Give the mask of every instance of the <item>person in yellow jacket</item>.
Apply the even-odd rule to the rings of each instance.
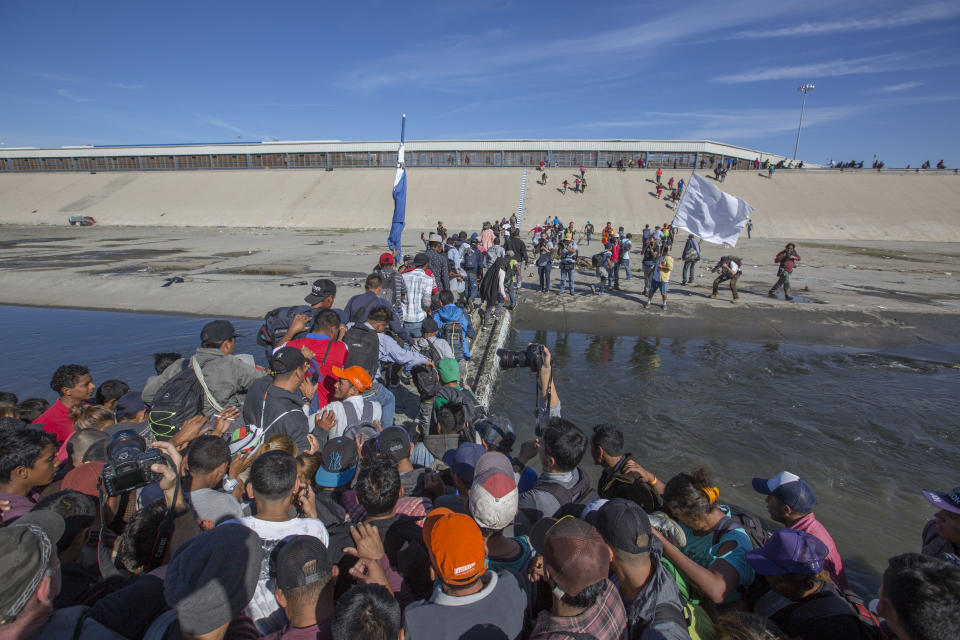
[[[655,292],[659,291],[662,298],[661,309],[666,310],[666,301],[669,277],[674,265],[674,260],[669,255],[669,246],[665,243],[661,248],[660,255],[657,259],[652,275],[651,283],[651,287],[648,293],[648,297],[647,304],[649,305]]]

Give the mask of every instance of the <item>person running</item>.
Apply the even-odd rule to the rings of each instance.
[[[594,225],[588,220],[584,227],[584,231],[586,238],[588,247],[589,246],[594,232]]]
[[[562,193],[564,196],[566,192],[569,185],[569,181],[565,179],[562,184],[563,189]]]
[[[795,244],[791,242],[786,245],[784,250],[777,254],[775,258],[774,263],[778,265],[778,280],[768,293],[768,297],[775,298],[777,290],[782,286],[784,291],[785,300],[792,300],[790,293],[790,276],[798,261],[800,261],[800,257],[795,250]]]
[[[581,183],[580,178],[575,178],[575,183],[574,192],[580,192],[580,185]]]
[[[580,175],[581,179],[585,179],[585,168],[581,165],[579,168]],[[943,168],[939,166],[938,164],[938,168]],[[942,160],[941,163],[942,165]]]
[[[648,292],[647,304],[649,305],[655,292],[659,291],[662,298],[662,302],[661,306],[662,310],[666,310],[666,298],[669,278],[673,267],[674,259],[668,255],[668,248],[665,243],[661,248],[660,255],[656,260],[651,277],[651,286]]]

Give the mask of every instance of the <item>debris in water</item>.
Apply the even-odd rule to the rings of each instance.
[[[162,287],[168,287],[175,283],[183,283],[184,279],[180,276],[177,276],[166,279],[165,283],[160,286]]]

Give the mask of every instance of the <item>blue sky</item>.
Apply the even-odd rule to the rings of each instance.
[[[389,140],[399,137],[399,113],[407,112],[409,139],[558,138],[712,139],[792,156],[801,99],[796,88],[807,81],[817,85],[808,97],[799,156],[813,162],[853,158],[871,161],[875,152],[892,167],[945,159],[950,166],[960,165],[960,2],[825,1],[664,3],[466,2],[437,2],[0,2],[0,139],[7,147],[259,140]]]

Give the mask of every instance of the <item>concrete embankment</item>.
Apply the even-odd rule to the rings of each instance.
[[[158,227],[191,226],[382,229],[389,228],[393,209],[391,194],[393,171],[388,169],[344,169],[331,172],[311,170],[79,173],[50,174],[30,173],[0,174],[0,224],[63,226],[71,214],[90,215],[101,224]],[[721,188],[755,206],[755,237],[960,242],[960,177],[950,173],[894,173],[780,170],[771,179],[752,171],[731,172]],[[563,179],[573,180],[573,169],[550,168],[548,185],[537,184],[539,172],[528,170],[525,227],[554,214],[581,227],[590,219],[598,228],[608,220],[636,231],[645,224],[672,220],[673,206],[655,197],[652,170],[588,169],[585,193],[560,192]],[[507,216],[516,211],[523,169],[411,169],[408,173],[407,226],[428,229],[442,219],[451,231],[477,229],[481,220]],[[690,170],[666,170],[663,179],[689,177]]]

